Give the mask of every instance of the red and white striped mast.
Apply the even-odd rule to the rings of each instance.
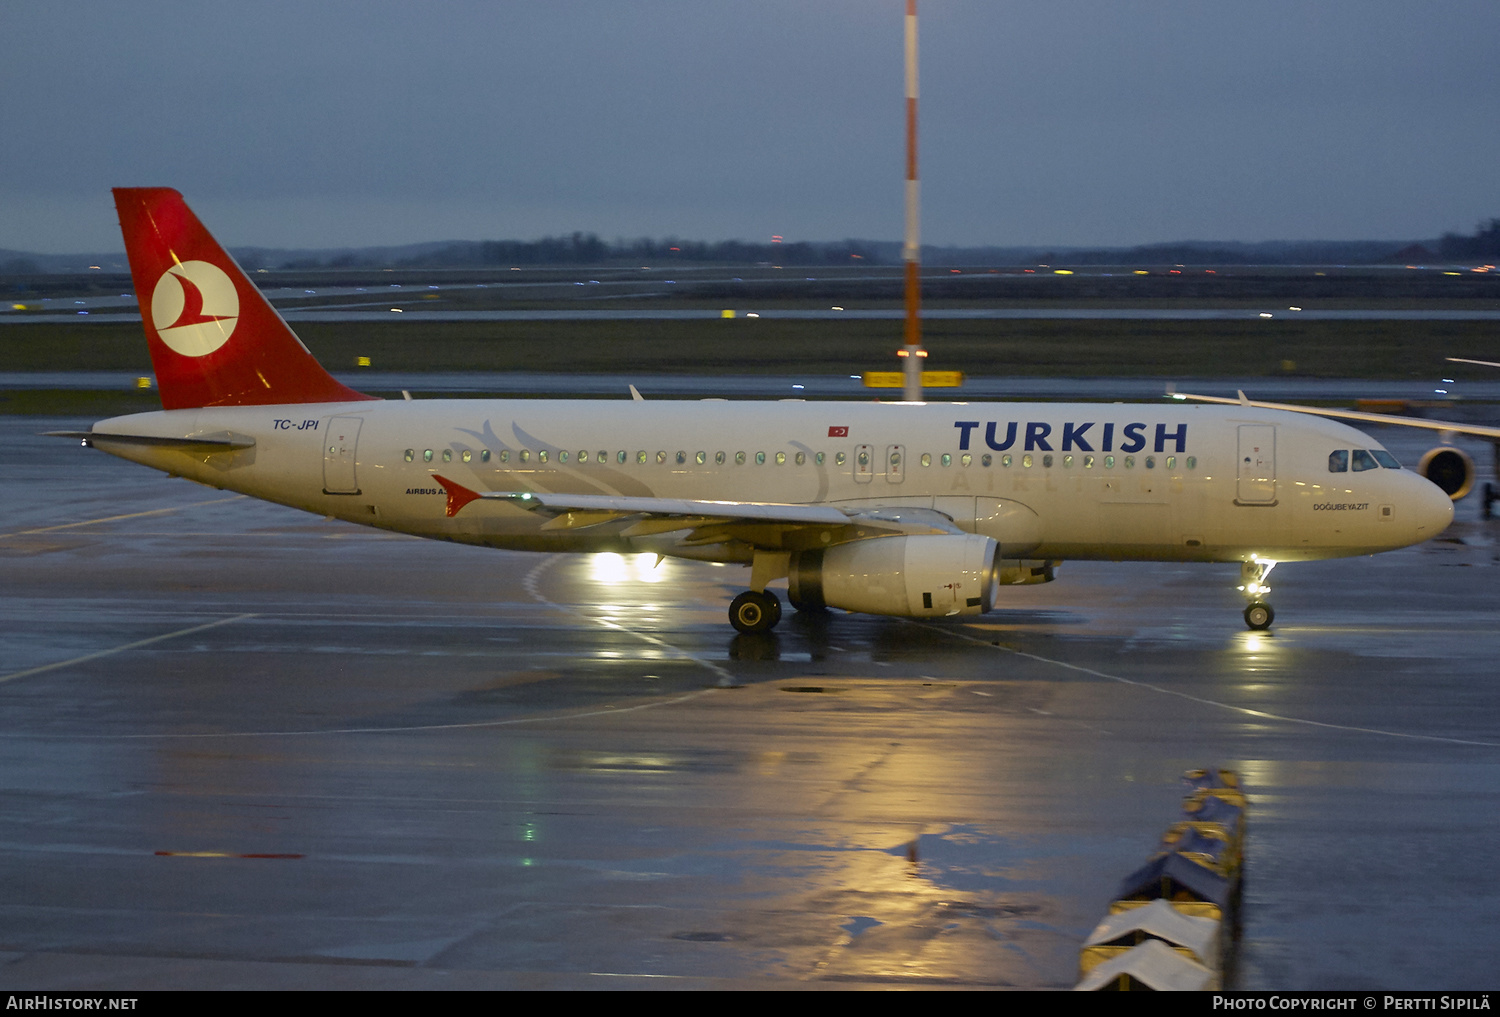
[[[906,0],[905,33],[906,154],[905,219],[903,254],[905,277],[905,313],[904,346],[897,352],[903,363],[903,398],[911,403],[923,401],[922,372],[927,354],[921,343],[920,298],[920,199],[917,152],[918,46],[916,0]]]

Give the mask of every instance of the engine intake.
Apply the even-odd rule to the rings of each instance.
[[[1472,459],[1460,449],[1449,446],[1441,446],[1425,452],[1417,467],[1417,472],[1435,484],[1456,502],[1469,493],[1475,481],[1476,473]]]
[[[790,602],[800,610],[815,610],[826,606],[864,613],[909,617],[932,617],[984,614],[994,607],[1000,569],[998,544],[991,538],[975,535],[917,535],[870,538],[797,553],[790,560],[788,591]]]

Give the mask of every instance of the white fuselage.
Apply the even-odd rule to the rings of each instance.
[[[506,501],[475,502],[450,517],[439,474],[476,491],[523,491],[789,504],[829,504],[852,511],[881,507],[936,509],[964,530],[995,538],[1005,558],[1201,561],[1304,560],[1372,553],[1418,542],[1440,533],[1452,518],[1451,502],[1433,485],[1406,469],[1330,473],[1331,451],[1381,447],[1355,428],[1324,419],[1241,407],[1120,404],[811,403],[807,402],[420,400],[182,410],[132,415],[96,423],[96,434],[254,438],[254,448],[204,453],[95,441],[104,450],[195,481],[349,521],[437,539],[528,550],[647,550],[716,560],[749,561],[744,545],[678,546],[679,532],[623,537],[629,519],[573,528],[548,527],[548,518]]]

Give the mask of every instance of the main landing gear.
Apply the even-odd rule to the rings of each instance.
[[[746,634],[767,632],[780,621],[782,614],[782,605],[777,595],[770,590],[759,592],[752,590],[739,594],[731,603],[729,610],[729,620],[735,629]]]
[[[1245,596],[1247,603],[1244,613],[1245,622],[1251,630],[1262,631],[1269,629],[1274,619],[1274,610],[1267,600],[1270,590],[1265,580],[1277,562],[1258,559],[1241,564],[1241,584],[1238,588]]]

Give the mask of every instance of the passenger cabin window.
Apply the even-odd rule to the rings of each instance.
[[[1353,471],[1358,472],[1379,468],[1379,465],[1372,454],[1366,450],[1361,449],[1357,449],[1352,452],[1353,466]]]
[[[1330,453],[1328,460],[1328,468],[1330,473],[1337,473],[1348,472],[1349,464],[1349,451],[1340,449]]]

